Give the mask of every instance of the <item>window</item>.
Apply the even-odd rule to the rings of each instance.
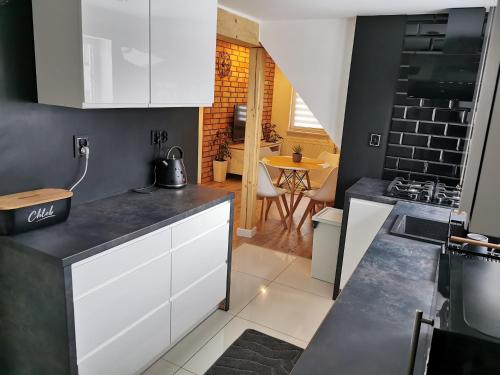
[[[297,92],[293,91],[292,102],[292,106],[290,126],[290,130],[294,131],[316,133],[325,133],[322,126]]]

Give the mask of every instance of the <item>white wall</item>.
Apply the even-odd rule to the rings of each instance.
[[[260,37],[261,43],[283,72],[337,145],[341,144],[346,99],[355,26],[355,18],[337,18],[333,19],[286,21],[267,21],[260,24]]]

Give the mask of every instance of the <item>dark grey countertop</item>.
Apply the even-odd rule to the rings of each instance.
[[[337,299],[308,347],[292,371],[292,375],[313,374],[335,374],[364,375],[369,374],[400,375],[406,372],[415,311],[420,308],[426,317],[431,314],[440,246],[394,236],[389,233],[390,229],[398,215],[406,214],[434,220],[445,221],[449,219],[450,209],[436,206],[395,200],[381,195],[389,182],[364,178],[348,190],[348,196],[387,203],[395,203],[394,208],[373,241],[354,273]],[[428,338],[429,330],[423,327],[416,370],[416,374],[423,373],[425,342]]]
[[[17,245],[45,254],[66,266],[133,239],[141,236],[223,202],[234,198],[234,194],[219,189],[215,189],[194,185],[189,185],[181,189],[159,189],[150,194],[142,194],[130,192],[100,200],[75,206],[71,210],[69,218],[66,222],[22,234],[11,236],[0,236],[0,246],[6,242],[10,247]]]
[[[390,183],[390,181],[382,180],[373,178],[363,177],[354,184],[348,189],[346,191],[346,198],[349,197],[365,199],[382,203],[395,204],[399,199],[393,197],[385,196],[384,194],[386,190]]]

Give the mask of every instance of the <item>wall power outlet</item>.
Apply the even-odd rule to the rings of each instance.
[[[84,155],[81,151],[82,146],[83,147],[88,147],[90,146],[89,137],[87,136],[73,136],[74,151],[74,155],[75,159],[77,157],[84,156]]]

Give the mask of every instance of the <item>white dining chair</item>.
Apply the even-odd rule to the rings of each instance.
[[[330,173],[333,169],[338,168],[339,164],[340,154],[336,154],[326,151],[322,151],[317,158],[318,159],[324,161],[330,165],[326,168],[314,170],[309,171],[309,177],[312,190],[313,189],[318,189],[323,185]]]
[[[275,203],[277,207],[282,223],[285,229],[288,229],[280,199],[282,200],[287,214],[289,213],[289,210],[285,195],[286,190],[275,186],[267,169],[263,162],[259,162],[258,167],[259,172],[258,176],[257,195],[257,199],[262,201],[261,210],[261,220],[266,219],[271,205]],[[264,208],[266,205],[267,201],[267,206],[265,218],[264,217]]]
[[[298,225],[297,229],[299,232],[305,220],[309,214],[314,214],[316,209],[316,205],[321,205],[325,208],[328,204],[332,206],[335,200],[337,180],[338,176],[338,167],[331,171],[321,187],[318,189],[314,189],[302,191],[299,195],[297,202],[294,206],[295,209],[303,196],[311,199]]]

